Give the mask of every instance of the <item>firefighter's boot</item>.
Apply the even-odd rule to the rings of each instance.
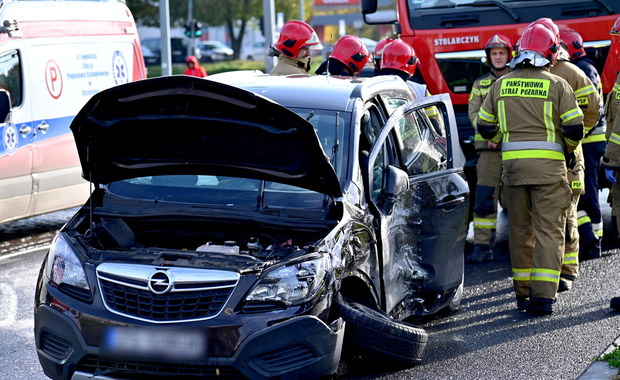
[[[615,310],[618,311],[620,311],[620,297],[613,297],[610,302],[610,307]]]
[[[524,302],[524,310],[530,313],[542,315],[547,315],[552,314],[553,310],[553,305],[554,299],[541,298],[537,297],[532,297]]]
[[[494,257],[492,249],[490,245],[482,244],[476,244],[472,253],[467,258],[467,262],[474,263],[479,263],[487,261],[492,261]]]
[[[560,278],[557,292],[564,292],[569,290],[572,289],[574,280],[575,278],[574,276],[562,273],[560,276]]]

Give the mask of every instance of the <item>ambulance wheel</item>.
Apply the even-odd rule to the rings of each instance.
[[[344,342],[345,350],[355,349],[371,355],[372,358],[389,361],[397,365],[411,366],[420,363],[428,341],[428,335],[424,329],[415,325],[393,319],[383,312],[354,302],[348,303],[337,297],[335,301],[340,316],[346,323]]]

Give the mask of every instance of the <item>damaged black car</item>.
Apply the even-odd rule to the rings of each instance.
[[[90,199],[58,233],[41,268],[35,296],[35,337],[38,357],[46,375],[54,379],[202,378],[220,376],[231,378],[315,378],[336,373],[344,346],[371,353],[375,357],[411,365],[421,361],[428,338],[425,331],[411,321],[459,308],[463,286],[463,268],[469,196],[451,103],[447,94],[417,100],[405,82],[392,76],[359,79],[324,76],[271,77],[257,73],[211,75],[206,79],[183,76],[161,77],[125,84],[98,93],[84,106],[71,125],[85,178],[93,185]]]

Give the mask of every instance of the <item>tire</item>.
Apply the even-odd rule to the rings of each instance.
[[[384,313],[357,303],[347,303],[340,299],[335,299],[339,314],[346,323],[344,343],[346,347],[353,348],[372,355],[371,357],[382,360],[387,360],[395,364],[410,366],[420,363],[428,342],[428,335],[424,329],[414,325],[392,319]]]
[[[464,286],[462,281],[461,283],[455,292],[447,307],[450,313],[451,312],[452,313],[458,311],[463,298],[463,294]]]

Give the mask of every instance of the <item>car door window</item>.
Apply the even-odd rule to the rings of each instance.
[[[8,91],[11,97],[11,104],[13,108],[21,106],[22,100],[22,75],[19,55],[17,51],[15,50],[0,55],[0,88]]]
[[[411,175],[430,173],[447,168],[447,142],[445,136],[440,127],[444,123],[440,122],[434,126],[435,118],[442,116],[439,112],[432,120],[427,116],[424,110],[415,110],[404,115],[399,121],[399,126],[397,130],[402,146],[401,153],[406,171]]]

